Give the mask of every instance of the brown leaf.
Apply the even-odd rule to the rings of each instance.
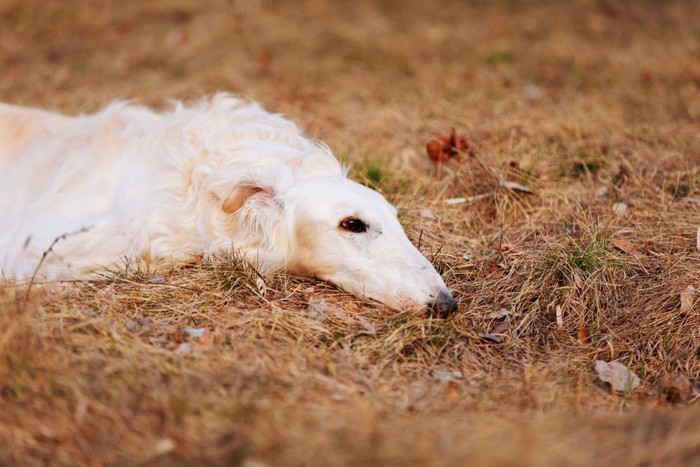
[[[693,383],[689,378],[679,375],[665,375],[660,379],[659,387],[660,397],[667,402],[672,404],[679,403],[685,403],[693,397]]]
[[[429,157],[434,163],[439,164],[444,163],[453,158],[461,154],[465,154],[471,157],[475,155],[474,151],[466,138],[460,137],[454,128],[452,128],[449,136],[444,134],[439,134],[438,137],[429,141],[426,146],[426,150]]]
[[[644,254],[636,248],[636,247],[631,241],[624,239],[615,239],[610,243],[616,248],[629,255],[633,256],[637,258],[645,256]]]
[[[427,143],[427,153],[430,158],[434,163],[438,164],[446,162],[449,160],[449,156],[447,154],[445,150],[445,146],[443,142],[439,140],[432,140]]]
[[[479,333],[478,336],[484,340],[498,344],[503,343],[505,340],[503,336],[494,334],[486,333]]]
[[[691,310],[693,305],[696,293],[696,290],[693,285],[690,285],[680,293],[680,313],[686,313]]]
[[[503,253],[507,253],[509,252],[514,248],[510,245],[508,245],[498,244],[493,246],[493,249],[498,252]]]
[[[585,345],[585,344],[589,344],[591,341],[589,330],[585,327],[581,327],[578,332],[578,339],[579,343]]]

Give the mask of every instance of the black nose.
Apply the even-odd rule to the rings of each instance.
[[[441,290],[438,295],[433,302],[429,303],[428,305],[432,312],[436,315],[441,317],[445,317],[454,312],[458,310],[458,305],[451,295],[447,290]]]

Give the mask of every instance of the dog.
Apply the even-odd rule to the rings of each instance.
[[[378,193],[351,180],[326,145],[304,136],[295,124],[252,103],[224,93],[205,98],[190,107],[177,102],[163,114],[128,102],[113,103],[97,113],[72,117],[31,108],[0,104],[0,269],[6,279],[38,278],[48,280],[82,277],[128,258],[189,260],[196,254],[208,255],[223,249],[236,249],[263,274],[278,270],[328,281],[355,295],[372,299],[394,308],[427,307],[445,316],[458,308],[440,275],[409,241],[397,218],[397,210]]]

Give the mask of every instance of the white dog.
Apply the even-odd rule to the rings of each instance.
[[[428,306],[442,315],[454,311],[457,306],[439,274],[408,240],[396,217],[396,210],[380,194],[350,180],[328,148],[303,136],[293,123],[226,94],[219,94],[190,108],[177,104],[171,112],[161,114],[126,103],[116,103],[93,115],[70,117],[28,108],[0,104],[0,267],[5,278],[23,279],[33,276],[43,254],[54,244],[36,275],[47,280],[80,276],[122,261],[125,257],[186,259],[197,253],[210,253],[219,249],[238,249],[263,273],[285,268],[288,272],[327,280],[354,294],[376,300],[393,307]]]

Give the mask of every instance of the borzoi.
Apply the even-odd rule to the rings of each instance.
[[[367,297],[397,308],[427,306],[442,314],[454,311],[457,306],[439,274],[409,241],[396,217],[396,210],[380,194],[348,179],[343,169],[327,147],[304,136],[293,122],[226,94],[220,94],[189,107],[177,103],[171,111],[160,113],[128,103],[114,103],[96,114],[73,117],[0,103],[0,269],[5,278],[24,279],[33,276],[44,252],[53,244],[36,276],[48,280],[82,276],[132,257],[154,260],[169,258],[181,260],[223,249],[237,249],[263,273],[281,269],[326,280],[358,296]]]

